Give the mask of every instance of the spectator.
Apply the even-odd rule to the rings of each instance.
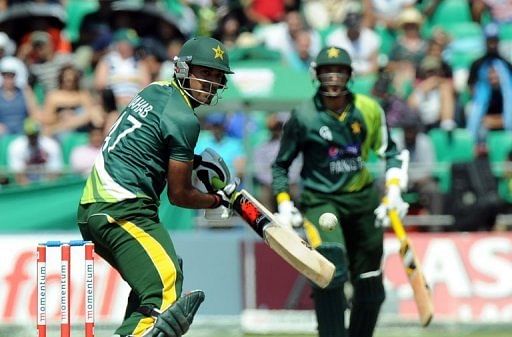
[[[381,73],[375,83],[372,89],[372,95],[378,100],[386,115],[386,120],[388,127],[393,128],[401,127],[401,121],[408,115],[412,113],[412,110],[405,100],[394,94],[391,75],[388,73]]]
[[[18,49],[18,57],[28,65],[29,72],[35,77],[35,83],[41,86],[44,93],[45,94],[58,87],[58,73],[62,66],[73,61],[71,54],[67,53],[57,52],[50,34],[44,31],[35,31],[30,34],[28,41]]]
[[[327,38],[327,44],[336,46],[347,50],[353,61],[352,63],[355,75],[375,74],[379,68],[378,59],[380,44],[381,44],[380,37],[372,30],[362,26],[362,22],[363,16],[361,8],[353,8],[352,12],[347,12],[344,22],[345,27],[336,28]]]
[[[109,50],[110,46],[112,43],[112,32],[110,28],[107,24],[99,23],[94,25],[93,25],[81,34],[80,41],[75,47],[75,56],[81,61],[80,68],[92,72],[96,67],[99,61]]]
[[[242,2],[244,9],[245,14],[249,21],[253,25],[262,25],[274,23],[282,21],[285,15],[286,4],[287,0],[250,0]]]
[[[426,41],[421,37],[420,30],[423,20],[422,14],[416,8],[407,8],[402,11],[398,17],[399,26],[403,33],[396,41],[392,48],[389,59],[389,68],[394,74],[395,86],[402,97],[407,97],[409,93],[407,87],[414,81],[416,69],[425,55],[428,46]]]
[[[120,29],[115,32],[113,38],[113,50],[100,59],[95,71],[95,87],[97,91],[111,90],[115,98],[116,108],[119,111],[123,109],[140,89],[150,83],[150,75],[148,70],[143,62],[135,57],[135,49],[139,44],[140,40],[134,29]]]
[[[420,213],[439,214],[443,213],[443,201],[441,192],[438,183],[434,178],[432,171],[436,164],[436,155],[434,147],[430,137],[423,132],[422,122],[418,114],[414,112],[411,112],[400,121],[400,125],[403,130],[403,139],[397,142],[399,146],[409,151],[410,155],[410,160],[408,185],[408,193],[416,193],[419,201],[411,203],[411,208],[417,208]]]
[[[166,46],[166,50],[167,56],[165,61],[161,64],[159,78],[163,80],[167,80],[172,78],[174,74],[174,65],[173,60],[175,56],[177,56],[183,44],[183,40],[177,38],[170,41]]]
[[[293,41],[293,49],[288,53],[284,55],[284,60],[291,68],[302,71],[308,71],[311,63],[314,59],[314,56],[310,53],[311,43],[311,35],[310,31],[306,30],[302,30],[297,33],[295,38]]]
[[[430,56],[440,60],[441,64],[441,71],[442,69],[441,75],[442,77],[451,80],[453,76],[453,71],[451,66],[444,60],[443,53],[449,41],[445,33],[441,30],[436,30],[433,35],[428,41],[428,46],[426,52],[426,56]]]
[[[318,32],[312,30],[305,26],[305,23],[299,11],[289,11],[285,17],[285,21],[273,24],[262,28],[254,32],[255,37],[260,40],[263,41],[266,47],[272,50],[279,51],[284,59],[286,59],[287,55],[296,53],[294,46],[298,33],[306,29],[309,33],[311,37],[311,42],[309,50],[309,55],[316,55],[319,51],[321,47],[321,38]]]
[[[213,149],[220,154],[225,161],[233,177],[239,177],[242,182],[245,172],[245,153],[242,140],[226,135],[226,115],[221,112],[212,112],[207,115],[204,120],[205,126],[205,131],[207,130],[210,132],[202,132],[199,137],[195,150],[196,153],[200,153],[205,149],[209,147]]]
[[[4,58],[0,59],[0,61],[5,60],[9,63],[11,68],[16,70],[15,83],[17,87],[22,88],[26,88],[29,83],[29,73],[27,68],[23,61],[16,57],[12,56],[5,56]],[[0,84],[2,83],[2,79],[0,76]]]
[[[113,20],[113,14],[112,5],[113,1],[98,1],[98,9],[94,11],[88,13],[83,16],[80,22],[79,32],[79,36],[78,45],[82,46],[83,45],[91,44],[98,36],[103,34],[98,29],[104,30],[98,27],[109,27]]]
[[[418,1],[414,0],[396,0],[392,1],[384,0],[362,0],[364,7],[368,13],[370,27],[376,25],[384,27],[393,34],[399,27],[401,23],[397,19],[405,9],[410,8]]]
[[[473,20],[479,23],[482,23],[486,13],[489,13],[493,22],[500,24],[506,24],[512,22],[512,4],[510,1],[496,0],[473,0],[468,2],[470,6]]]
[[[45,102],[43,117],[43,126],[45,134],[59,138],[65,134],[71,132],[87,132],[90,124],[101,125],[104,121],[100,110],[94,103],[90,93],[81,87],[81,73],[73,65],[69,64],[62,67],[59,72],[58,81],[58,88],[49,92]]]
[[[8,154],[8,167],[11,172],[15,173],[15,181],[21,185],[25,185],[37,181],[51,180],[57,178],[62,171],[63,166],[61,150],[58,142],[51,138],[46,136],[40,135],[40,125],[34,119],[28,118],[24,121],[24,135],[20,135],[10,143],[7,150]]]
[[[89,140],[88,144],[78,146],[74,148],[71,152],[70,158],[70,162],[71,168],[73,172],[84,176],[88,176],[93,166],[96,157],[101,150],[104,138],[104,133],[102,127],[91,127],[89,130]]]
[[[142,40],[140,49],[138,51],[140,58],[145,64],[145,66],[148,71],[150,75],[150,82],[158,80],[166,80],[172,77],[164,78],[160,78],[160,76],[162,65],[167,59],[167,52],[165,47],[160,41],[153,38],[144,38]]]
[[[0,72],[1,76],[0,87],[0,136],[3,134],[21,134],[23,131],[23,122],[27,117],[31,117],[35,119],[39,118],[40,113],[36,101],[35,97],[31,89],[26,85],[20,86],[17,82],[17,78],[24,75],[21,66],[24,67],[18,59],[9,56],[0,60]]]
[[[456,124],[454,120],[455,106],[455,95],[451,82],[446,81],[443,77],[441,62],[440,60],[431,56],[427,56],[420,64],[417,74],[417,82],[415,83],[413,91],[408,100],[409,106],[419,112],[421,120],[426,132],[431,129],[441,127],[447,130],[451,130],[455,128]]]
[[[241,32],[241,23],[238,16],[234,13],[229,13],[222,18],[218,24],[217,29],[213,32],[212,37],[213,37],[222,42],[223,42],[226,48],[230,49],[236,46],[236,42]]]
[[[8,35],[4,32],[0,32],[0,59],[1,59],[5,56],[10,56],[14,55],[16,49],[16,45],[14,41],[10,39]]]
[[[468,128],[478,142],[484,142],[487,130],[497,130],[501,129],[512,130],[512,103],[511,99],[512,85],[512,65],[499,54],[498,47],[499,47],[498,26],[494,24],[490,24],[485,27],[486,45],[486,53],[472,63],[469,74],[468,83],[472,96],[472,100],[468,115]]]
[[[309,25],[316,28],[326,28],[330,23],[337,24],[341,24],[344,20],[349,7],[349,4],[354,2],[354,0],[304,0],[302,10],[303,10]]]
[[[277,205],[271,189],[272,177],[271,166],[276,157],[279,150],[279,146],[284,120],[279,114],[273,114],[268,117],[266,126],[270,134],[269,139],[264,143],[260,145],[255,149],[253,154],[254,176],[256,187],[259,188],[259,199],[272,213],[277,212]],[[289,173],[289,177],[291,196],[295,202],[299,202],[300,188],[299,184],[300,180],[300,171],[302,167],[302,155],[291,164]]]

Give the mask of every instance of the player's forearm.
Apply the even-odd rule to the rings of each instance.
[[[272,167],[272,190],[274,195],[277,195],[282,192],[288,192],[289,188],[288,169],[286,169],[275,163]]]
[[[218,196],[214,194],[203,193],[198,190],[194,188],[185,190],[177,191],[168,191],[168,197],[169,201],[173,204],[180,207],[194,209],[204,209],[213,208],[221,204]]]

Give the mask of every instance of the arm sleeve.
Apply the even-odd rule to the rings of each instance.
[[[374,112],[369,122],[373,124],[372,141],[372,148],[380,158],[386,159],[386,170],[395,167],[400,168],[402,164],[402,160],[399,157],[400,152],[396,144],[391,137],[389,128],[387,126],[385,114],[382,108],[378,103],[374,101],[374,104],[372,109]]]
[[[276,195],[282,192],[288,192],[289,187],[288,172],[290,166],[300,151],[300,134],[302,134],[300,124],[294,112],[292,112],[291,117],[284,126],[280,144],[280,148],[277,156],[272,165],[272,188],[274,195]]]
[[[163,119],[161,127],[164,137],[168,146],[168,157],[173,160],[180,161],[190,161],[194,159],[194,149],[196,145],[200,131],[198,122],[194,114],[188,118],[182,115],[181,117]]]

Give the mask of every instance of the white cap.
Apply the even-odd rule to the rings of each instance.
[[[15,74],[16,86],[22,88],[26,86],[28,82],[28,72],[26,67],[23,62],[19,59],[15,57],[11,56],[4,56],[0,61],[0,72],[10,72]],[[0,80],[2,80],[1,76]]]
[[[0,60],[0,72],[6,72],[13,73],[17,75],[18,71],[18,63],[17,63],[15,58],[9,57],[5,57]]]
[[[6,33],[2,32],[0,32],[0,49],[3,49],[5,54],[6,55],[10,56],[14,54],[15,52],[16,46],[15,42],[10,39]]]

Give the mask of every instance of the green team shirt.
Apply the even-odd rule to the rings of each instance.
[[[200,130],[199,121],[192,108],[188,98],[175,82],[163,81],[153,83],[142,90],[133,98],[112,127],[105,140],[100,154],[97,158],[91,173],[87,180],[80,203],[85,204],[97,202],[113,203],[128,199],[141,198],[151,198],[158,206],[160,197],[166,184],[169,160],[186,161],[193,160],[194,150]]]
[[[345,111],[339,116],[328,110],[322,104],[320,95],[317,93],[312,99],[301,104],[292,111],[290,118],[285,125],[278,155],[272,166],[273,181],[272,185],[274,193],[288,192],[288,169],[295,157],[301,152],[303,153],[302,183],[305,188],[325,193],[340,192],[352,192],[361,190],[372,182],[373,178],[366,166],[370,151],[374,151],[380,157],[386,159],[386,168],[401,166],[401,160],[397,158],[399,154],[396,144],[392,141],[387,127],[383,110],[377,102],[368,96],[357,94],[351,94],[351,102]]]

